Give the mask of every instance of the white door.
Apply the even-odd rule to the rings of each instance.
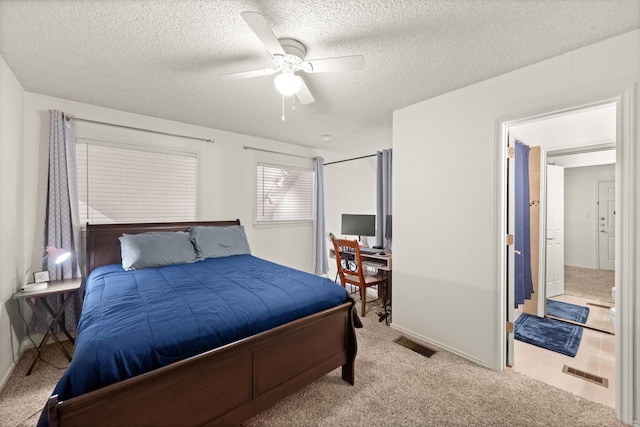
[[[546,297],[550,297],[564,293],[564,167],[553,165],[547,165],[546,233],[546,276],[545,280],[546,290]]]
[[[599,269],[615,270],[615,182],[613,181],[598,182],[598,245]]]

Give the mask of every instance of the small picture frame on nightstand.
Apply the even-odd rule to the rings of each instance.
[[[43,271],[39,272],[34,272],[34,282],[37,283],[48,282],[50,279],[49,272],[47,271]]]

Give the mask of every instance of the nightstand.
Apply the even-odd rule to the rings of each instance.
[[[24,299],[33,310],[33,314],[36,319],[46,330],[45,334],[37,348],[39,352],[46,344],[50,336],[54,339],[68,360],[71,361],[71,357],[53,330],[58,323],[71,343],[75,343],[74,339],[67,330],[61,318],[67,305],[71,299],[72,293],[81,287],[83,278],[72,278],[74,279],[53,280],[48,282],[48,286],[45,289],[33,291],[19,291],[14,294],[12,298],[17,300]],[[46,300],[47,297],[53,295],[62,295],[62,303],[56,313]],[[47,321],[46,313],[42,313],[40,309],[35,304],[39,298],[43,305],[53,318],[51,322]],[[38,360],[37,355],[25,375],[29,376]]]

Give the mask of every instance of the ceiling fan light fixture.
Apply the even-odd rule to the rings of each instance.
[[[301,77],[294,74],[284,72],[276,76],[274,80],[274,84],[279,93],[280,93],[284,96],[293,96],[301,89],[302,85],[302,81]]]

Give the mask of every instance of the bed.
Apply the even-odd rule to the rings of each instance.
[[[40,423],[52,426],[161,425],[242,425],[251,417],[292,393],[340,366],[345,382],[354,385],[354,364],[357,347],[354,326],[353,300],[345,292],[342,297],[330,281],[245,254],[202,260],[192,263],[129,271],[122,270],[120,236],[151,232],[184,232],[193,227],[238,227],[240,221],[89,225],[87,229],[86,252],[88,282],[74,358],[47,404]],[[120,355],[137,347],[149,353],[146,343],[153,347],[153,358],[136,358],[127,353],[118,360],[101,359],[103,353]],[[105,327],[115,307],[136,304],[112,330]],[[226,324],[231,312],[236,313],[243,324],[212,328],[211,324]],[[91,335],[107,336],[105,350],[96,350],[98,344],[89,341]],[[328,301],[318,302],[327,297],[314,294],[319,288],[330,289]],[[214,294],[200,292],[199,288],[218,288]],[[275,294],[261,290],[265,284],[275,289]],[[135,283],[134,291],[127,287],[127,280]],[[119,292],[132,294],[120,298]],[[102,327],[108,332],[94,333]],[[240,293],[227,290],[238,287]],[[160,349],[160,342],[169,343]],[[157,300],[166,305],[155,305]]]

